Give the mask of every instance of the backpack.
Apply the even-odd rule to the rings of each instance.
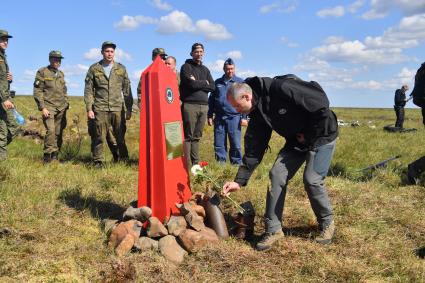
[[[418,106],[422,108],[425,107],[425,63],[422,63],[421,67],[417,70],[417,72],[415,76],[415,82],[414,87],[412,91],[413,103]]]

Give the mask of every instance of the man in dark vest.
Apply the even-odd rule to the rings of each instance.
[[[268,191],[266,203],[265,222],[266,230],[261,240],[256,246],[257,250],[265,250],[271,248],[273,243],[284,237],[282,229],[282,217],[288,181],[292,178],[301,166],[306,163],[303,177],[305,189],[319,225],[320,234],[316,238],[317,243],[330,244],[334,234],[335,227],[331,205],[324,183],[332,158],[338,133],[337,120],[335,115],[329,108],[329,102],[325,93],[318,83],[304,81],[293,75],[272,78],[262,77],[247,78],[246,83],[235,83],[228,89],[227,98],[234,108],[240,113],[249,114],[250,120],[245,137],[245,153],[234,182],[227,182],[223,187],[223,195],[237,190],[246,185],[255,168],[261,161],[266,150],[273,131],[277,133],[286,139],[286,144],[280,151],[270,172],[271,186]]]
[[[396,118],[395,127],[402,128],[403,128],[404,118],[405,111],[404,110],[407,101],[405,92],[409,89],[407,85],[403,85],[401,88],[396,90],[394,100],[394,109],[396,114]]]

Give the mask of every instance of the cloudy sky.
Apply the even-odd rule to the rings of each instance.
[[[70,95],[83,95],[84,77],[89,66],[100,59],[100,44],[106,40],[113,40],[118,46],[116,53],[117,60],[126,66],[133,86],[134,95],[140,73],[151,63],[151,50],[156,47],[163,47],[168,54],[176,56],[179,66],[189,57],[190,47],[194,42],[202,42],[206,46],[204,64],[209,67],[215,79],[222,75],[222,64],[226,58],[231,57],[235,60],[239,77],[270,76],[293,73],[306,80],[314,80],[320,83],[328,94],[333,106],[358,107],[392,107],[394,90],[405,83],[412,87],[415,71],[425,59],[425,0],[355,0],[345,1],[269,0],[197,1],[157,0],[117,0],[31,1],[15,0],[2,3],[2,19],[0,29],[6,29],[13,35],[7,51],[9,63],[14,76],[13,88],[20,94],[31,94],[34,76],[37,69],[48,64],[48,51],[61,50],[65,57],[62,64]]]

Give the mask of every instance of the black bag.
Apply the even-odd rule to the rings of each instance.
[[[408,169],[407,173],[408,179],[410,184],[415,184],[417,185],[421,182],[420,177],[423,172],[425,172],[425,156],[424,156],[416,160],[408,165]]]
[[[413,98],[413,103],[418,106],[422,108],[425,107],[425,63],[422,63],[421,67],[417,70],[417,72],[415,76],[415,82],[414,87],[411,94]]]

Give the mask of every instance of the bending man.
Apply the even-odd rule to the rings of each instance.
[[[265,218],[266,230],[261,240],[256,246],[257,250],[268,250],[276,240],[284,237],[282,229],[282,217],[287,186],[288,182],[302,165],[306,161],[303,179],[307,194],[319,225],[320,234],[315,240],[322,244],[329,244],[334,236],[334,225],[333,214],[329,198],[324,184],[324,180],[330,165],[338,133],[336,116],[329,108],[329,101],[323,89],[315,82],[306,82],[293,75],[272,78],[256,77],[247,79],[245,83],[235,83],[228,89],[227,98],[234,108],[240,113],[249,114],[250,120],[245,137],[245,153],[234,182],[227,182],[223,187],[223,195],[238,190],[247,183],[256,166],[260,163],[267,148],[273,130],[286,139],[286,144],[280,151],[270,172],[271,186],[267,194]]]

